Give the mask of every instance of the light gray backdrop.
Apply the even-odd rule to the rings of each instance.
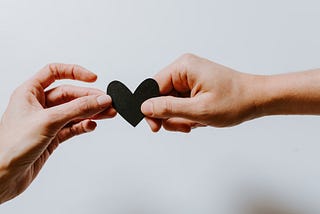
[[[319,200],[320,196],[320,144],[319,139],[320,119],[316,116],[281,116],[258,119],[233,128],[220,129],[212,128],[197,129],[190,134],[171,133],[163,131],[157,134],[151,133],[144,120],[137,128],[132,128],[119,116],[114,119],[99,122],[99,126],[95,133],[73,139],[59,147],[35,181],[24,194],[0,207],[0,213],[11,214],[29,213],[64,214],[76,213],[119,214],[229,214],[246,213],[261,214],[265,212],[302,214],[320,212]],[[144,79],[151,76],[185,52],[191,52],[244,72],[260,74],[271,74],[295,71],[319,67],[320,33],[319,0],[270,0],[266,1],[248,0],[157,0],[27,0],[0,0],[0,80],[1,114],[5,109],[10,95],[17,86],[49,62],[77,63],[97,73],[100,79],[91,86],[104,90],[109,82],[115,79],[121,80],[133,90]],[[57,84],[71,82],[64,81]]]

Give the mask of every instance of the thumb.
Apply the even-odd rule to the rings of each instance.
[[[148,117],[155,118],[164,119],[174,117],[179,117],[194,120],[197,118],[196,113],[197,115],[196,106],[196,102],[195,98],[181,98],[169,96],[164,96],[162,97],[152,98],[144,102],[141,107],[141,110],[144,115]]]
[[[111,105],[112,101],[110,96],[104,94],[102,95],[96,95],[86,96],[82,97],[61,105],[53,107],[48,109],[53,125],[57,125],[61,127],[70,122],[77,119],[82,119],[89,118],[99,113],[107,108]]]

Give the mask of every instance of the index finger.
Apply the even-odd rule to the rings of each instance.
[[[166,95],[170,93],[174,88],[173,82],[172,79],[172,74],[173,72],[178,70],[176,61],[164,68],[155,75],[154,78],[158,84],[159,86],[160,94],[162,95]]]
[[[184,54],[171,64],[163,69],[158,73],[154,76],[154,78],[157,82],[159,85],[160,90],[160,94],[165,95],[167,95],[174,91],[181,93],[185,93],[190,92],[190,91],[192,87],[192,82],[189,76],[190,76],[189,71],[191,68],[192,63],[189,62],[193,60],[197,57],[191,54]]]
[[[57,80],[66,79],[78,80],[86,82],[93,82],[97,79],[97,75],[82,67],[78,65],[70,64],[61,64],[53,63],[55,64],[50,64],[41,69],[38,73],[37,72],[31,80],[32,81],[41,85],[43,89],[47,88],[50,85]]]

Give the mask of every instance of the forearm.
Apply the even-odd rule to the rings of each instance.
[[[320,69],[308,71],[285,74],[268,76],[256,76],[252,79],[254,80],[252,93],[255,93],[254,99],[254,103],[256,107],[258,116],[277,115],[295,114],[308,115],[320,115]]]

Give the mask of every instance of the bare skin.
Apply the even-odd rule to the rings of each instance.
[[[98,78],[95,74],[77,65],[52,64],[45,67],[29,80],[16,89],[11,98],[8,106],[0,122],[0,204],[15,197],[24,191],[35,178],[49,157],[58,146],[61,143],[77,135],[93,131],[97,125],[93,120],[115,117],[116,112],[111,106],[111,98],[102,91],[95,89],[66,85],[58,86],[50,90],[45,89],[56,80],[63,79],[69,79],[78,80],[86,82],[93,82]]]
[[[155,79],[158,83],[160,87],[160,92],[163,96],[147,100],[141,107],[142,112],[147,116],[147,121],[153,132],[157,132],[162,127],[170,131],[190,132],[192,128],[204,126],[225,127],[233,126],[248,120],[270,115],[298,114],[320,115],[320,70],[316,70],[269,76],[248,74],[239,72],[229,68],[191,54],[186,54],[155,75]]]
[[[163,96],[147,100],[141,107],[152,130],[156,132],[162,127],[171,131],[190,132],[192,128],[205,126],[226,127],[233,126],[252,119],[270,115],[297,114],[320,115],[320,70],[316,70],[286,74],[267,76],[242,73],[191,54],[186,54],[154,76],[160,87],[160,92]],[[46,88],[56,80],[63,79],[70,79],[88,82],[94,82],[98,76],[83,68],[75,65],[53,64],[45,67],[33,77],[16,89],[12,96],[7,109],[0,122],[0,203],[10,200],[24,191],[35,178],[48,158],[61,143],[77,135],[83,134],[94,130],[97,124],[93,120],[115,117],[116,112],[111,106],[111,98],[101,91],[96,89],[65,85],[48,90]]]

